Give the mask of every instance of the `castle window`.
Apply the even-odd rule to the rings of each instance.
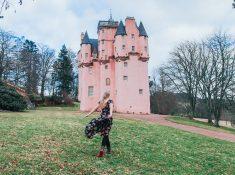
[[[143,94],[143,89],[139,89],[139,94]]]
[[[128,65],[128,63],[126,62],[124,62],[124,67],[127,67]]]
[[[88,70],[89,74],[92,74],[92,67],[88,67]]]
[[[132,46],[132,52],[136,51],[135,50],[135,46]]]
[[[92,86],[88,86],[88,96],[93,96],[94,92],[94,87]]]
[[[134,39],[135,38],[133,33],[132,35],[131,33],[131,38]]]
[[[105,60],[109,59],[108,58],[107,54],[106,56],[105,54]]]
[[[110,86],[110,78],[106,78],[106,86]]]
[[[147,52],[147,48],[148,49],[146,45],[145,47],[145,52]]]
[[[102,40],[102,44],[104,44],[104,40]]]
[[[92,53],[93,58],[97,58],[97,53]]]
[[[102,29],[102,33],[104,33],[104,29]]]
[[[122,45],[122,49],[124,50],[125,49],[125,45]]]
[[[85,53],[85,57],[87,60],[88,56],[88,53]]]
[[[105,65],[105,69],[108,69],[108,65]]]
[[[123,80],[128,80],[128,76],[123,76]]]

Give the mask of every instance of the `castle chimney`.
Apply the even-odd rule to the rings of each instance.
[[[81,44],[82,42],[84,37],[84,33],[82,31],[81,36]]]

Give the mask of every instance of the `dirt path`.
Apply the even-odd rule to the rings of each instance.
[[[228,141],[233,142],[235,142],[235,135],[233,134],[222,132],[209,130],[193,126],[183,125],[184,124],[179,124],[166,120],[167,116],[165,115],[159,115],[155,114],[147,115],[127,114],[115,114],[115,116],[122,118],[147,121],[159,124],[160,125],[167,126],[186,131],[199,134],[210,137]]]

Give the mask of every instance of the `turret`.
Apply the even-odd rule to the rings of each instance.
[[[127,51],[127,47],[126,38],[127,34],[126,31],[125,26],[124,26],[122,21],[121,20],[118,26],[117,30],[115,34],[114,52],[114,55],[116,59],[127,59],[128,56]]]
[[[81,43],[80,58],[80,63],[85,64],[90,62],[91,60],[91,43],[87,32],[85,32],[85,34],[83,38]]]
[[[148,44],[148,36],[146,31],[144,27],[142,22],[141,21],[138,28],[139,32],[139,45],[140,59],[143,61],[147,61],[149,59]]]
[[[91,47],[91,55],[92,59],[91,57],[92,61],[97,61],[98,57],[98,39],[90,39]]]
[[[139,30],[139,36],[141,36],[148,37],[147,33],[144,27],[142,22],[141,21],[138,28]]]

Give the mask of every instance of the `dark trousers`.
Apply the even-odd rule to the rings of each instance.
[[[103,135],[102,144],[101,146],[104,148],[107,147],[107,150],[110,151],[111,149],[109,138],[108,134],[107,136],[106,134],[104,137]]]

